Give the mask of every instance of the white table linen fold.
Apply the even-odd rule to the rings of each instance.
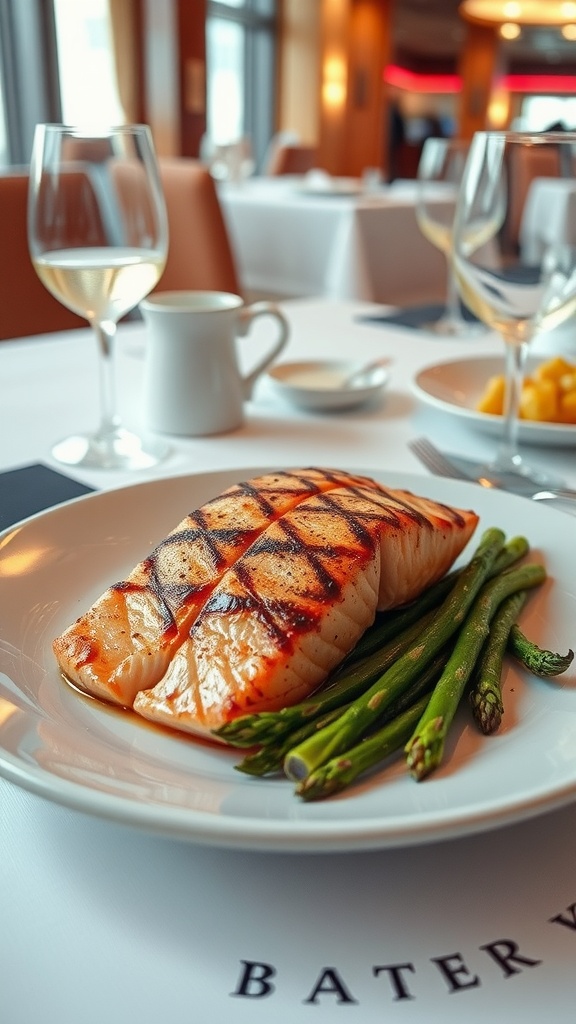
[[[238,264],[241,280],[248,291],[286,296],[328,296],[332,298],[402,304],[444,300],[446,291],[446,269],[444,256],[422,236],[415,217],[416,189],[414,183],[398,183],[371,193],[335,194],[303,190],[302,179],[274,180],[257,178],[239,185],[222,184],[219,188],[219,194]]]

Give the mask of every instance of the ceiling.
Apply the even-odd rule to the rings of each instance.
[[[394,0],[393,23],[394,61],[410,69],[431,72],[451,72],[456,70],[460,50],[464,43],[468,29],[467,24],[458,14],[459,0]],[[507,71],[513,73],[526,72],[551,74],[556,73],[576,74],[576,43],[565,41],[557,29],[532,28],[523,30],[521,38],[513,42],[502,43],[502,53]]]

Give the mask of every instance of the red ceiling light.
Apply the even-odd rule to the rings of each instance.
[[[390,64],[384,68],[384,81],[388,84],[407,91],[433,93],[453,93],[461,91],[462,85],[462,78],[456,74],[429,74],[413,72],[398,65]]]
[[[385,68],[383,74],[384,81],[389,85],[408,91],[420,93],[459,93],[462,88],[462,78],[455,74],[420,74],[390,63]],[[576,94],[576,75],[546,74],[507,74],[500,79],[501,86],[510,92],[542,95],[559,94]]]

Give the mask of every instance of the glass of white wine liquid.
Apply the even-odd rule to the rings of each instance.
[[[417,188],[416,219],[421,232],[446,257],[447,285],[446,307],[440,318],[424,325],[424,329],[433,333],[458,337],[470,336],[478,333],[479,324],[463,316],[452,261],[453,226],[457,198],[469,146],[467,141],[449,138],[427,138],[424,143],[417,171]]]
[[[476,133],[471,144],[459,192],[454,228],[454,264],[459,291],[467,306],[490,328],[498,332],[504,341],[505,394],[502,421],[502,439],[499,451],[484,473],[486,480],[500,472],[515,472],[542,486],[554,486],[560,483],[543,470],[531,466],[518,451],[518,424],[526,357],[530,343],[538,333],[552,329],[576,312],[576,132],[529,134],[497,131]],[[538,197],[546,187],[545,212],[539,209]]]
[[[118,321],[155,287],[165,267],[168,245],[167,216],[154,146],[148,125],[125,125],[91,133],[78,128],[54,124],[41,124],[36,127],[31,160],[28,208],[28,241],[32,262],[43,284],[62,304],[87,319],[94,331],[98,345],[100,368],[100,425],[92,434],[76,434],[57,443],[51,452],[61,463],[97,468],[139,469],[153,466],[168,454],[168,446],[158,439],[141,437],[122,426],[117,407],[113,348]]]

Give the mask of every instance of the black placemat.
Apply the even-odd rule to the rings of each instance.
[[[0,473],[0,530],[5,529],[24,518],[73,498],[89,493],[94,489],[40,463],[36,463]]]
[[[358,322],[401,326],[420,330],[424,325],[434,323],[440,319],[446,312],[445,306],[441,304],[429,304],[403,308],[391,313],[363,314],[357,318]],[[470,322],[477,322],[477,318],[463,305],[461,309],[463,318]]]

